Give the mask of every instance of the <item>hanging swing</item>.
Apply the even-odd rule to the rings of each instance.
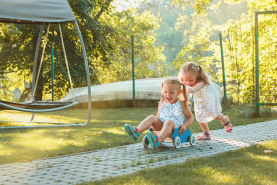
[[[42,122],[36,122],[32,121],[34,117],[34,113],[38,113],[62,110],[73,106],[79,103],[75,101],[74,92],[73,95],[73,102],[53,102],[34,101],[34,97],[36,90],[41,69],[43,58],[47,42],[48,35],[50,26],[51,23],[59,25],[59,30],[63,49],[67,72],[69,79],[70,87],[73,93],[73,87],[69,67],[64,44],[61,27],[60,23],[65,22],[69,22],[74,21],[80,41],[85,64],[88,89],[88,119],[85,124],[59,123],[51,122],[51,124],[62,124],[60,125],[27,126],[11,127],[0,127],[0,129],[17,128],[43,127],[64,126],[82,126],[86,125],[90,122],[91,116],[91,98],[90,79],[89,70],[86,53],[84,45],[80,31],[76,20],[67,1],[63,0],[55,1],[57,0],[50,0],[46,3],[42,0],[30,1],[17,0],[17,3],[10,3],[9,0],[0,0],[1,5],[0,8],[0,22],[3,23],[41,24],[41,27],[36,48],[33,68],[32,89],[31,93],[32,97],[32,101],[23,103],[16,103],[4,101],[0,101],[0,110],[14,110],[33,113],[31,118],[29,122],[38,123],[44,123]],[[37,62],[41,39],[45,24],[48,23],[48,26],[45,39],[39,67],[37,75],[36,74]],[[23,122],[21,121],[0,121],[1,122]],[[26,12],[23,7],[31,10]],[[35,9],[38,11],[33,11]]]
[[[60,110],[79,104],[75,100],[74,91],[73,93],[73,102],[51,102],[37,101],[33,101],[25,103],[15,103],[3,101],[0,100],[0,110],[15,110],[27,112],[46,112]],[[42,64],[45,50],[47,42],[48,35],[50,27],[50,23],[49,23],[47,31],[41,58],[38,74],[36,79],[35,82],[34,90],[32,94],[32,100],[34,97],[35,93]],[[67,71],[69,78],[71,89],[73,89],[73,87],[70,73],[66,54],[63,40],[61,27],[59,22],[59,28],[64,54]]]

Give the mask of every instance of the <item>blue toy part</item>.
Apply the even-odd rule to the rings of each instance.
[[[187,128],[186,131],[181,135],[179,135],[179,128],[174,130],[172,138],[174,146],[176,149],[180,147],[181,143],[184,143],[189,142],[191,146],[195,146],[196,140],[195,136],[191,134],[191,133]]]
[[[173,133],[172,139],[174,146],[176,149],[180,147],[181,143],[184,143],[189,142],[191,146],[195,146],[196,140],[195,136],[187,129],[186,130],[182,135],[179,135],[179,128],[177,129],[175,129]],[[149,145],[149,142],[147,137],[145,135],[143,138],[143,145],[146,149]]]
[[[186,131],[181,135],[179,135],[178,131],[179,133],[179,128],[178,128],[176,129],[175,129],[173,133],[172,139],[174,142],[175,137],[179,137],[181,139],[181,143],[184,143],[189,142],[189,139],[192,134],[191,133],[187,128]]]

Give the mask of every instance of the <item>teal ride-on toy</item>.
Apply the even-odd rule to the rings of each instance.
[[[178,149],[181,145],[183,143],[189,142],[191,146],[195,146],[196,142],[196,138],[187,128],[186,131],[181,135],[179,135],[179,128],[177,129],[175,129],[172,135],[172,137],[168,137],[162,142],[173,142],[174,148]],[[146,149],[149,145],[149,142],[146,136],[146,134],[143,138],[143,145]],[[158,131],[153,131],[151,127],[149,130],[155,133],[156,135],[160,132]]]

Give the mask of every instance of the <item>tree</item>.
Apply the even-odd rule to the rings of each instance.
[[[154,15],[151,14],[149,10],[139,14],[135,8],[131,8],[120,12],[115,12],[111,14],[104,14],[102,19],[100,20],[102,24],[109,24],[113,30],[115,30],[116,34],[112,36],[110,34],[112,49],[109,56],[111,58],[112,62],[108,69],[101,59],[95,59],[94,64],[96,67],[99,76],[101,76],[101,83],[107,83],[132,79],[132,55],[131,48],[132,50],[131,36],[134,36],[135,60],[135,74],[137,79],[161,76],[165,75],[168,71],[164,62],[165,58],[162,53],[163,47],[155,46],[156,36],[153,31],[159,27],[158,22]],[[105,72],[109,69],[109,73]]]
[[[227,93],[236,103],[251,103],[255,102],[255,72],[255,35],[253,13],[254,9],[263,11],[264,10],[274,10],[277,8],[277,4],[272,1],[249,1],[248,4],[249,10],[248,15],[242,14],[236,17],[236,20],[230,20],[224,24],[212,27],[206,25],[199,29],[196,35],[190,36],[190,42],[182,49],[174,63],[175,68],[180,68],[180,65],[187,61],[191,60],[204,66],[207,71],[217,80],[222,82],[222,72],[220,64],[220,56],[219,41],[211,41],[209,38],[211,33],[220,31],[223,35],[223,42],[227,87]],[[275,55],[277,46],[275,41],[276,35],[276,14],[271,14],[269,15],[264,15],[259,17],[259,47],[260,65],[259,63],[260,72],[259,76],[260,82],[260,92],[259,96],[262,103],[276,103],[276,92],[274,89],[277,83],[276,75],[277,71],[277,61]],[[202,56],[204,51],[212,51],[212,55],[206,57]],[[203,43],[207,43],[207,47],[204,47]]]
[[[174,26],[177,31],[183,32],[184,37],[185,36],[196,35],[199,29],[208,23],[210,25],[209,27],[211,26],[211,22],[207,17],[207,15],[200,16],[195,12],[194,12],[190,15],[192,16],[183,15],[177,18],[177,21]]]
[[[202,65],[208,73],[212,75],[213,79],[213,80],[217,81],[219,77],[216,74],[217,68],[221,65],[220,60],[220,56],[212,54],[217,52],[215,51],[220,51],[219,45],[218,45],[211,39],[214,34],[214,30],[211,26],[211,22],[207,21],[203,26],[198,29],[196,35],[190,35],[188,44],[182,48],[175,60],[172,64],[172,67],[177,70],[179,70],[182,66],[184,64],[187,62],[194,62],[199,65]],[[186,31],[185,29],[185,33],[189,33]]]
[[[197,11],[199,15],[202,15],[206,13],[206,9],[211,5],[209,4],[215,0],[192,0],[194,1],[186,0],[172,0],[172,5],[179,6],[177,5],[182,5],[184,9],[185,7],[186,9],[189,5],[190,6],[194,7],[196,11]]]

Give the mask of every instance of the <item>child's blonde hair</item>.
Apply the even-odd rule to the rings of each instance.
[[[182,74],[192,73],[193,75],[198,76],[196,81],[197,83],[200,82],[204,82],[206,84],[210,85],[209,78],[209,77],[206,73],[204,69],[201,65],[196,65],[196,64],[192,62],[187,62],[189,63],[185,63],[180,70],[178,78],[180,79],[182,76]]]
[[[171,84],[175,85],[177,90],[180,91],[182,88],[182,92],[181,94],[183,95],[183,99],[182,101],[185,105],[186,106],[187,106],[187,102],[188,100],[186,92],[186,88],[184,84],[180,82],[180,80],[176,77],[168,77],[161,85],[161,101],[165,100],[164,99],[164,95],[163,90],[164,84],[168,83]]]

